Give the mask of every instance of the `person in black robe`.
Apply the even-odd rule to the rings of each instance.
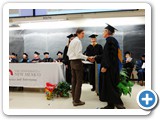
[[[95,60],[94,62],[93,60],[93,64],[90,65],[90,77],[89,78],[91,79],[89,80],[91,85],[92,85],[92,87],[91,91],[94,91],[95,90],[95,61],[96,61],[98,63],[102,62],[101,61],[101,57],[103,50],[101,45],[97,43],[97,39],[95,38],[99,35],[93,34],[89,36],[91,39],[91,43],[87,48],[85,52],[86,55],[91,57],[91,56],[95,58]]]
[[[128,50],[126,53],[125,51],[125,59],[123,61],[123,68],[125,68],[128,76],[130,78],[127,80],[131,80],[130,79],[134,66],[135,63],[133,57],[132,59],[131,54]]]
[[[30,63],[30,61],[28,57],[28,54],[27,53],[23,53],[23,57],[20,61],[20,63]]]
[[[49,57],[49,52],[44,52],[44,59],[41,61],[46,62],[53,62],[53,58]]]
[[[72,79],[71,72],[71,68],[69,58],[67,55],[68,49],[68,47],[70,43],[73,39],[75,36],[74,34],[71,34],[66,37],[70,40],[68,40],[68,45],[66,45],[63,53],[63,63],[65,64],[66,68],[66,79],[67,83],[71,84],[71,77]]]
[[[12,52],[11,59],[11,63],[18,63],[17,54],[13,53]]]
[[[63,62],[63,53],[60,51],[58,51],[57,53],[58,59],[57,57],[56,62]]]
[[[32,59],[32,63],[37,63],[42,61],[39,56],[41,54],[36,51],[34,53],[34,59]]]
[[[107,28],[106,26],[103,35],[104,38],[106,38],[106,42],[104,48],[101,63],[101,73],[99,95],[100,100],[108,103],[107,106],[100,108],[103,109],[114,109],[114,107],[117,107],[119,109],[125,109],[125,108],[121,99],[121,95],[117,86],[119,82],[119,77],[121,65],[122,59],[121,53],[119,48],[119,44],[117,40],[113,37],[112,36],[115,31],[115,28],[108,24]]]

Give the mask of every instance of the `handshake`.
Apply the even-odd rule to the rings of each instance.
[[[95,63],[95,56],[90,56],[86,59],[93,63],[94,61]]]

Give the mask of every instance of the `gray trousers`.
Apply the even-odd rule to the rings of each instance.
[[[81,59],[76,59],[78,60],[71,60],[70,62],[71,66],[72,78],[72,92],[73,102],[77,102],[76,103],[80,102],[81,93],[81,89],[83,78],[83,63],[82,63]]]

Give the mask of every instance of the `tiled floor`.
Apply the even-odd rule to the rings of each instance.
[[[82,106],[76,106],[78,107],[73,106],[72,101],[71,94],[69,98],[66,98],[56,97],[52,100],[47,100],[44,93],[42,92],[34,92],[29,91],[17,92],[13,91],[9,93],[9,107],[12,109],[95,109],[98,107],[102,107],[106,105],[107,105],[107,103],[99,101],[99,98],[95,92],[91,92],[91,86],[88,84],[83,84],[82,87],[82,92],[81,99],[83,102],[84,100],[86,104]],[[136,101],[136,96],[139,91],[145,88],[144,87],[137,85],[135,82],[135,84],[132,91],[132,96],[130,97],[129,95],[125,96],[122,96],[122,99],[126,108],[129,109],[139,109],[139,107]]]

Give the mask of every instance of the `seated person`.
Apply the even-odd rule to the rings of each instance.
[[[138,82],[140,82],[140,85],[143,86],[144,84],[143,80],[144,82],[145,80],[145,55],[142,55],[140,61],[139,59],[136,63],[136,70],[138,73],[137,72],[138,78]]]
[[[13,53],[12,54],[10,57],[10,62],[13,63],[18,63],[17,54]]]
[[[43,62],[53,62],[53,60],[50,56],[49,58],[49,52],[44,52],[44,57]]]
[[[39,58],[40,52],[39,54],[36,50],[34,53],[34,59],[32,59],[32,63],[42,62],[41,61],[40,56]]]
[[[23,53],[23,58],[19,61],[22,63],[29,63],[30,61],[28,58],[28,54],[27,53]]]
[[[63,53],[60,51],[59,50],[57,54],[58,58],[55,60],[58,62],[62,62],[63,60],[63,55],[62,57]]]
[[[126,53],[125,51],[125,59],[123,61],[123,68],[125,68],[127,72],[128,77],[130,78],[131,74],[133,70],[134,66],[135,63],[133,57],[132,59],[131,54],[128,50]]]

